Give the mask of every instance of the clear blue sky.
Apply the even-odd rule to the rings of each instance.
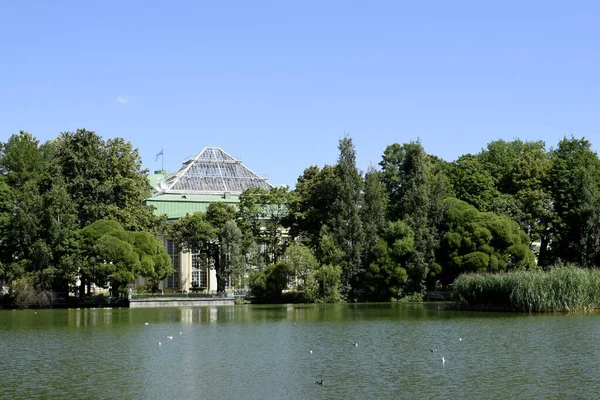
[[[359,169],[379,162],[386,145],[421,139],[426,151],[450,161],[466,153],[476,153],[494,139],[544,140],[551,147],[567,134],[590,139],[597,150],[600,142],[600,1],[313,1],[37,1],[0,1],[0,141],[4,141],[12,134],[25,129],[42,141],[55,138],[60,132],[85,127],[106,138],[121,136],[140,149],[146,167],[152,170],[161,168],[154,156],[164,148],[164,167],[172,171],[180,167],[182,160],[209,145],[219,146],[277,184],[293,184],[307,166],[335,163],[337,156],[337,141],[347,133],[355,140]]]

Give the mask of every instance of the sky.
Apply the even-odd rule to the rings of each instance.
[[[359,169],[377,166],[387,145],[420,140],[427,152],[451,162],[466,153],[477,153],[493,140],[544,140],[549,148],[565,137],[588,138],[597,152],[600,142],[600,2],[596,1],[349,1],[184,1],[176,0],[30,1],[0,1],[0,142],[25,129],[42,142],[56,138],[59,133],[85,127],[105,138],[122,137],[138,148],[146,169],[177,171],[183,160],[209,146],[218,146],[276,185],[293,186],[306,167],[336,163],[338,141],[346,135],[354,139]],[[162,149],[163,159],[154,160]]]

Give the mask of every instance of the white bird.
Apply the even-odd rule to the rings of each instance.
[[[167,336],[167,339],[172,340],[173,340],[173,336]]]
[[[311,355],[313,352],[313,350],[311,349],[309,351]]]
[[[354,343],[353,345],[354,347],[358,347],[359,345],[359,343]]]
[[[182,332],[179,332],[180,335],[182,335]]]
[[[443,356],[442,359],[443,364],[445,364],[445,359]]]
[[[462,338],[459,338],[459,341],[462,341]]]
[[[161,346],[161,342],[158,342],[158,345]]]
[[[150,323],[147,322],[143,325],[147,325],[146,326]]]

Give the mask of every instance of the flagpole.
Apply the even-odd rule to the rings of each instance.
[[[161,173],[165,173],[163,172],[164,170],[164,152],[163,154],[164,149],[161,149]]]

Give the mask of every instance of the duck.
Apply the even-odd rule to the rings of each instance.
[[[359,345],[359,343],[357,342],[353,344],[354,347],[358,347]]]
[[[316,381],[315,380],[315,384],[319,385],[323,385],[324,381],[325,380],[321,379]]]
[[[439,350],[437,349],[430,349],[430,352],[435,353],[439,352]]]
[[[167,336],[167,339],[172,340],[173,340],[173,336]]]

